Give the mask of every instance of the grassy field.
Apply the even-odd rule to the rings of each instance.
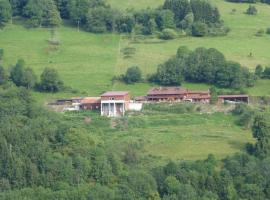
[[[107,1],[112,7],[117,8],[122,10],[129,9],[144,9],[149,7],[151,8],[155,8],[162,4],[165,1],[163,0],[107,0]]]
[[[213,154],[220,159],[237,152],[243,151],[244,147],[247,142],[254,142],[250,130],[244,130],[240,127],[235,125],[236,118],[231,115],[226,115],[222,113],[208,114],[192,113],[186,114],[157,112],[153,113],[145,113],[138,115],[130,115],[123,119],[117,119],[115,123],[110,122],[110,119],[101,118],[96,114],[91,112],[79,113],[74,113],[68,114],[69,119],[71,117],[72,123],[76,122],[79,127],[83,127],[89,131],[93,137],[98,138],[104,141],[111,151],[114,151],[122,155],[126,148],[131,145],[137,148],[139,155],[149,157],[154,159],[154,163],[159,162],[164,163],[171,159],[176,160],[180,160],[184,159],[193,160],[206,158],[209,154]],[[84,116],[92,119],[91,124],[84,124]],[[116,125],[116,129],[112,127],[112,124]]]
[[[123,39],[121,43],[121,48],[132,47],[136,49],[135,55],[130,59],[123,59],[118,63],[119,67],[118,68],[121,72],[128,66],[136,64],[140,66],[146,74],[147,73],[154,71],[157,65],[161,63],[169,57],[175,54],[178,47],[181,46],[186,46],[192,49],[199,47],[216,48],[225,54],[228,59],[237,61],[253,70],[257,64],[270,65],[270,54],[268,53],[270,50],[270,35],[265,34],[264,36],[260,37],[254,36],[259,29],[265,29],[270,26],[270,6],[265,4],[257,4],[256,6],[258,10],[258,15],[254,16],[249,16],[244,13],[248,6],[248,4],[239,4],[229,3],[222,0],[216,0],[212,2],[220,9],[222,18],[227,26],[230,27],[231,31],[228,36],[222,37],[207,37],[203,38],[185,37],[169,41],[165,41],[154,39],[148,39],[135,43],[127,39]],[[231,14],[232,9],[236,9],[235,14]],[[250,53],[252,53],[253,57],[249,57]]]
[[[133,65],[138,65],[142,70],[144,75],[154,72],[158,64],[162,63],[175,53],[179,46],[184,45],[192,49],[202,46],[210,48],[213,47],[223,52],[228,59],[237,61],[253,70],[257,64],[270,65],[270,35],[265,34],[263,37],[256,37],[255,34],[261,28],[265,29],[270,26],[270,6],[265,4],[256,4],[258,11],[258,15],[254,16],[247,16],[244,13],[249,4],[239,4],[229,3],[222,0],[213,0],[213,3],[217,5],[221,11],[221,15],[225,22],[231,29],[230,35],[223,37],[207,37],[203,38],[185,37],[180,38],[170,41],[163,41],[153,38],[140,39],[136,42],[131,41],[128,37],[115,34],[92,34],[77,30],[68,26],[63,26],[57,30],[57,36],[62,44],[56,49],[49,45],[50,33],[50,29],[26,29],[19,25],[9,25],[5,28],[0,30],[0,48],[5,49],[4,65],[7,67],[15,63],[18,58],[22,58],[26,60],[28,66],[32,67],[39,76],[45,66],[54,67],[58,70],[67,86],[70,86],[78,91],[77,93],[61,93],[53,95],[35,93],[36,98],[42,101],[45,99],[73,96],[88,95],[98,95],[104,91],[109,90],[130,90],[133,95],[144,95],[152,85],[142,83],[128,86],[121,83],[112,84],[111,79],[114,75],[118,75],[125,72],[126,68]],[[145,8],[149,6],[158,6],[162,4],[162,0],[156,1],[150,0],[146,1],[124,0],[107,0],[112,6],[123,9],[132,7],[136,9]],[[249,89],[250,94],[259,96],[270,95],[270,81],[264,80],[258,82],[256,87]],[[121,51],[128,47],[135,48],[135,53],[131,58],[125,59]],[[193,89],[208,89],[209,86],[199,84],[184,84],[184,86]],[[236,9],[235,13],[231,14],[232,9]],[[251,52],[253,57],[248,56]]]

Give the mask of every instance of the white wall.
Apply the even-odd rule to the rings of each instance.
[[[130,102],[129,105],[129,110],[134,111],[141,111],[142,109],[143,104],[142,103],[138,103]]]

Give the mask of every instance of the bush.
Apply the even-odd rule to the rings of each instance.
[[[259,37],[263,36],[265,32],[264,29],[259,29],[255,35]]]
[[[270,34],[270,27],[266,29],[266,33],[269,34]]]
[[[135,66],[128,68],[125,75],[122,76],[122,80],[126,83],[128,84],[138,82],[142,79],[142,74],[140,68],[138,66]]]
[[[206,35],[207,35],[208,31],[208,28],[206,24],[201,22],[197,22],[193,24],[192,27],[192,35],[198,37],[202,37]]]
[[[250,4],[247,10],[246,9],[246,14],[251,15],[256,15],[258,11],[257,10],[255,6],[251,5]]]
[[[263,75],[262,73],[262,77],[266,79],[270,79],[270,67],[266,67],[264,70]]]
[[[51,68],[45,68],[42,74],[41,75],[41,81],[39,87],[39,88],[41,91],[52,92],[57,92],[63,89],[63,83],[59,76],[57,71],[55,69]]]
[[[161,39],[168,40],[175,39],[177,37],[177,33],[172,29],[164,29],[162,32],[162,34],[160,36]]]

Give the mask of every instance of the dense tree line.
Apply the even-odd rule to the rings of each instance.
[[[45,110],[36,104],[27,89],[15,87],[0,91],[0,187],[0,198],[4,200],[17,199],[41,200],[58,199],[116,200],[151,199],[174,200],[179,199],[198,200],[261,199],[270,199],[270,146],[269,142],[270,136],[270,127],[268,118],[261,113],[255,116],[252,128],[253,135],[256,140],[256,144],[249,144],[247,153],[236,154],[219,161],[211,154],[204,160],[192,161],[170,162],[165,165],[148,169],[141,167],[136,167],[137,160],[132,160],[131,149],[126,157],[106,150],[104,143],[96,140],[83,126],[70,123],[70,119]],[[248,108],[240,106],[234,112],[239,114]],[[97,125],[103,125],[107,122],[101,119]]]
[[[195,36],[216,35],[222,35],[227,33],[228,29],[223,26],[218,9],[206,0],[166,0],[163,6],[157,9],[148,9],[137,11],[122,11],[112,8],[102,0],[40,0],[0,0],[0,26],[9,21],[12,15],[22,17],[27,20],[27,25],[31,27],[56,27],[60,25],[62,19],[68,20],[74,25],[87,31],[96,33],[109,32],[121,32],[128,33],[135,32],[139,34],[149,35],[158,32],[162,33],[160,37],[166,39],[172,39],[177,36],[176,32],[179,28],[187,33]]]
[[[230,2],[241,3],[257,3],[258,2],[270,4],[270,0],[226,0]]]
[[[158,83],[162,85],[180,85],[184,79],[185,80],[191,82],[203,83],[207,83],[215,85],[219,87],[228,88],[240,89],[246,87],[250,87],[254,85],[255,81],[255,76],[253,73],[249,72],[248,68],[242,67],[239,63],[231,61],[227,61],[222,53],[217,50],[212,48],[208,49],[202,47],[198,48],[193,51],[188,50],[186,47],[180,47],[176,55],[164,63],[158,66],[157,72],[153,75],[149,77],[149,80]]]

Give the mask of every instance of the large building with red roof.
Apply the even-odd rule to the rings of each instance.
[[[166,102],[170,101],[171,102],[183,102],[181,101],[196,102],[209,103],[211,95],[209,90],[207,91],[194,91],[190,90],[180,87],[157,87],[150,89],[146,97],[147,102],[148,101],[157,102],[167,101]]]
[[[109,91],[111,92],[107,92],[101,95],[101,115],[104,116],[113,117],[124,116],[126,111],[129,109],[130,96],[129,92],[123,91]]]

